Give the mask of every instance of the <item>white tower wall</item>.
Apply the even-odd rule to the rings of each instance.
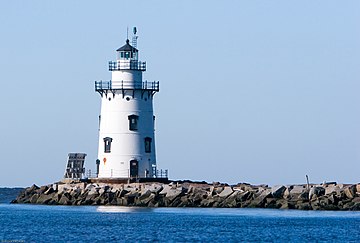
[[[113,71],[112,74],[112,81],[129,81],[138,82],[142,82],[142,72],[140,71],[129,70],[127,71]]]
[[[145,170],[152,171],[152,165],[156,165],[153,109],[152,98],[145,95],[141,99],[141,91],[135,91],[134,99],[131,91],[126,91],[124,98],[122,93],[116,92],[115,97],[111,93],[102,97],[100,122],[99,143],[98,157],[100,160],[99,173],[98,177],[118,177],[123,178],[129,176],[130,160],[137,160],[139,163],[139,177],[145,177]],[[137,131],[129,131],[129,115],[136,115],[139,117],[138,122],[138,127]],[[111,153],[104,153],[105,145],[103,139],[107,137],[112,138],[111,149]],[[151,153],[145,153],[145,137],[151,138]],[[104,164],[104,157],[106,161]]]

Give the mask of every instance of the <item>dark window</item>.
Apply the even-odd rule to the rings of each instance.
[[[121,54],[121,58],[124,58],[124,52],[119,53]]]
[[[130,56],[130,52],[125,52],[125,58],[127,58],[127,60]]]
[[[145,140],[145,152],[147,153],[151,153],[151,146],[152,138],[148,137],[146,137]]]
[[[135,115],[130,115],[129,117],[128,115],[129,123],[129,130],[133,131],[137,131],[138,129],[138,122],[139,116]]]
[[[109,137],[106,137],[102,140],[104,140],[104,152],[106,153],[110,153],[111,151],[111,143],[113,139]]]

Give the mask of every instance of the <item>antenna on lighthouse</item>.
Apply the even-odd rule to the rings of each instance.
[[[138,36],[136,35],[137,31],[137,28],[135,27],[133,27],[133,33],[132,42],[132,46],[135,48],[137,48],[137,40]]]

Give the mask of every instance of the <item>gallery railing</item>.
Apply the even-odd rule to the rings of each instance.
[[[131,89],[140,90],[159,91],[159,81],[148,82],[148,81],[141,82],[127,81],[95,81],[95,91],[100,92],[98,91],[109,90],[133,90]]]
[[[109,71],[129,70],[135,70],[142,71],[146,71],[146,62],[137,61],[131,60],[127,61],[110,61],[109,64]]]

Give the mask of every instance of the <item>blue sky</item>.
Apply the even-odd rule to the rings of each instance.
[[[94,90],[94,80],[109,80],[111,76],[106,63],[115,58],[115,50],[124,44],[127,26],[138,27],[140,58],[148,63],[144,79],[160,81],[160,90],[155,99],[157,161],[160,168],[169,169],[171,179],[185,179],[213,181],[277,184],[304,183],[306,173],[312,182],[333,181],[359,183],[360,159],[360,57],[360,3],[355,1],[137,1],[131,5],[129,1],[15,1],[0,2],[0,56],[2,92],[0,96],[1,128],[0,145],[1,153],[0,186],[27,186],[33,183],[42,184],[54,182],[62,178],[68,152],[84,152],[88,154],[86,167],[94,170],[97,153],[98,117],[100,110],[100,97]]]

